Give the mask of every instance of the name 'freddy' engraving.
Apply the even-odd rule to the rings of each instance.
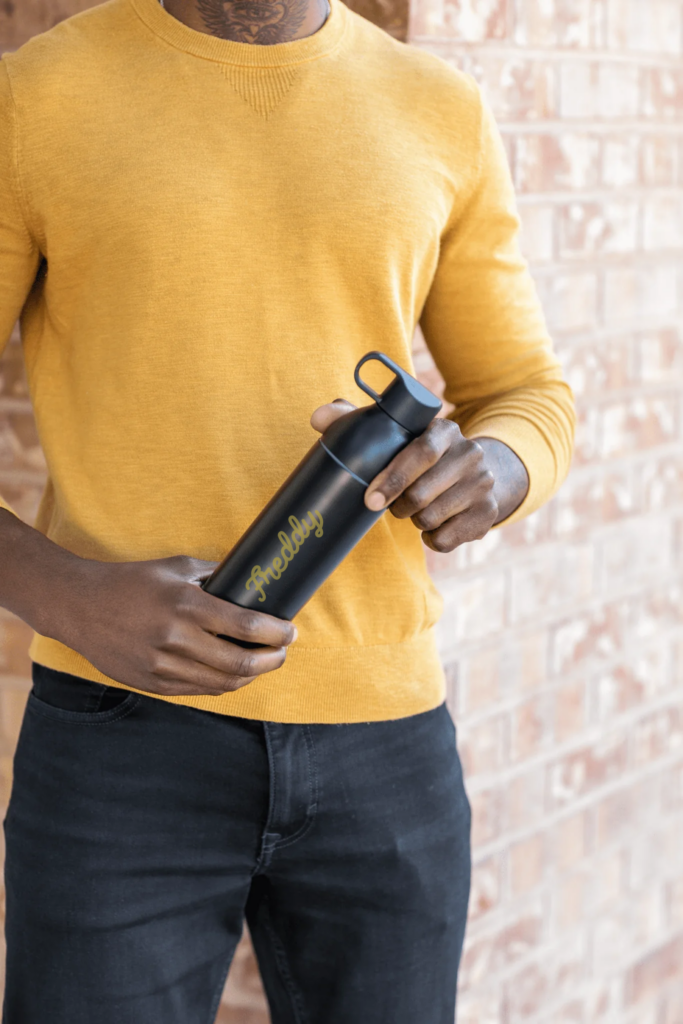
[[[278,532],[278,539],[281,543],[281,550],[282,558],[276,557],[272,560],[272,564],[264,569],[257,565],[253,567],[251,575],[245,585],[245,589],[250,590],[252,586],[259,592],[259,602],[265,602],[266,594],[264,588],[270,581],[269,577],[275,580],[279,580],[281,576],[306,540],[312,533],[319,538],[323,536],[323,518],[319,511],[309,511],[310,525],[304,518],[301,522],[294,516],[290,516],[288,521],[293,530],[290,536],[283,531]]]

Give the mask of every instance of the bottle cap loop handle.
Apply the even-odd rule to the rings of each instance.
[[[423,432],[441,408],[441,401],[413,376],[380,351],[371,351],[361,358],[355,369],[354,375],[357,385],[377,403],[382,410],[399,424],[416,436]],[[371,360],[379,361],[394,373],[394,379],[381,394],[377,394],[360,376],[360,370],[364,364]]]
[[[373,360],[378,361],[383,364],[388,368],[398,377],[403,379],[405,371],[386,355],[379,351],[369,351],[358,363],[354,372],[354,378],[358,386],[376,402],[381,402],[382,396],[373,390],[360,376],[360,368],[367,362]]]

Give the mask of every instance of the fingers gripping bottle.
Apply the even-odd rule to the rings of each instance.
[[[208,593],[241,606],[291,620],[385,511],[371,511],[364,505],[364,494],[370,482],[402,449],[423,432],[442,406],[438,398],[382,352],[368,352],[357,364],[354,375],[357,385],[373,399],[373,403],[340,417],[321,436],[203,586]],[[380,361],[394,373],[394,380],[378,395],[360,376],[361,367],[370,360]],[[257,646],[244,641],[235,641],[244,646]]]

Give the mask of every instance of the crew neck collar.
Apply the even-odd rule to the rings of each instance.
[[[333,51],[340,42],[346,27],[346,9],[341,0],[330,0],[330,14],[321,28],[310,36],[270,46],[235,42],[194,30],[172,16],[160,5],[159,0],[129,0],[139,17],[154,33],[171,45],[196,56],[222,63],[260,68],[277,67],[302,63],[319,58]]]

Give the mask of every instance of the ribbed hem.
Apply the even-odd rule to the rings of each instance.
[[[304,38],[269,46],[234,42],[192,29],[175,18],[162,8],[158,0],[129,0],[137,15],[155,34],[171,45],[193,55],[214,61],[249,67],[267,68],[298,64],[322,57],[332,52],[338,45],[343,37],[348,19],[346,9],[341,0],[330,0],[331,11],[323,26],[315,33]]]
[[[336,724],[397,719],[431,710],[441,704],[445,697],[445,685],[433,629],[403,643],[349,648],[298,648],[293,646],[282,669],[265,675],[237,691],[219,696],[193,696],[169,697],[147,694],[169,702],[222,714],[258,720],[297,724]],[[36,635],[29,650],[32,658],[38,664],[97,682],[142,692],[105,676],[80,655],[56,641]]]

